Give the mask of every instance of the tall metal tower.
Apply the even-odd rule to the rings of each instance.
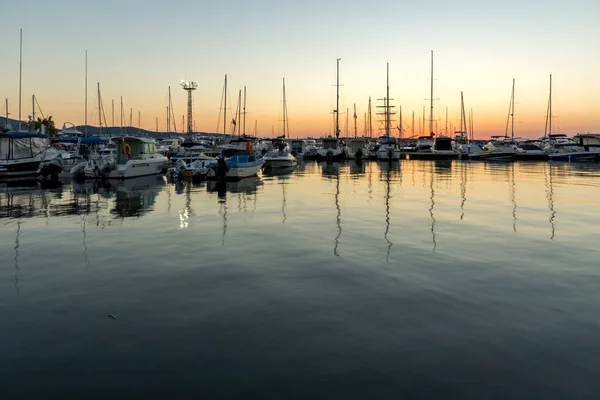
[[[189,134],[193,133],[193,128],[192,105],[192,92],[198,87],[197,83],[190,81],[183,81],[182,79],[181,84],[182,88],[187,91],[188,95],[188,99],[187,122],[187,133]]]

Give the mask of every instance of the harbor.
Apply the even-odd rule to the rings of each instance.
[[[600,235],[600,80],[597,73],[600,1],[573,4],[535,0],[526,3],[452,2],[250,2],[21,2],[10,0],[2,7],[0,87],[0,400],[72,399],[424,399],[596,399],[600,390],[600,276],[598,242]]]

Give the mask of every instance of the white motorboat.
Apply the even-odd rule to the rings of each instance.
[[[289,141],[290,149],[291,154],[298,159],[302,159],[308,157],[308,152],[306,140],[298,139],[293,139]]]
[[[264,162],[264,168],[268,168],[272,169],[279,168],[287,168],[295,166],[297,162],[296,158],[292,155],[288,144],[281,138],[277,138],[272,140],[274,149],[268,152],[263,156]]]
[[[0,179],[18,177],[35,176],[42,162],[52,160],[60,154],[57,150],[49,146],[45,135],[19,131],[8,132],[0,133]]]
[[[377,152],[377,160],[399,160],[401,153],[400,149],[397,144],[396,138],[393,136],[387,136],[380,140],[379,145]]]
[[[207,179],[230,180],[238,180],[247,177],[257,175],[263,166],[264,162],[263,158],[250,153],[245,150],[229,149],[225,149],[217,160],[208,164]]]
[[[334,137],[328,137],[326,138],[322,138],[322,145],[317,151],[317,160],[337,161],[345,159],[346,155],[340,140]]]
[[[86,178],[127,179],[142,176],[160,174],[167,168],[168,158],[157,152],[155,140],[149,138],[124,136],[112,138],[112,140],[116,145],[116,158],[111,166],[108,159],[102,160],[106,164],[103,169],[102,164],[96,168],[92,168],[94,161],[90,160],[89,168],[86,166]]]
[[[352,139],[348,141],[346,148],[346,157],[349,159],[369,159],[369,144],[367,139],[355,138],[357,139]]]

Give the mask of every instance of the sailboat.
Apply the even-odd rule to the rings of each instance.
[[[329,136],[321,139],[322,146],[317,150],[316,158],[317,160],[338,161],[344,159],[346,155],[339,137],[340,132],[339,123],[339,62],[341,59],[337,58],[336,79],[336,108],[333,110],[335,115],[335,137]]]
[[[386,97],[384,99],[384,106],[378,106],[384,108],[384,111],[379,114],[383,115],[385,127],[385,136],[381,138],[378,150],[377,151],[377,159],[390,161],[395,160],[399,160],[401,152],[397,144],[396,138],[390,135],[391,115],[392,117],[391,109],[394,106],[390,106],[389,89],[389,63],[387,63]]]
[[[46,136],[43,132],[43,127],[41,134],[21,130],[21,94],[22,68],[20,68],[19,81],[19,116],[18,127],[17,131],[0,132],[0,180],[7,179],[24,177],[36,175],[41,162],[52,160],[59,156],[59,152],[48,145]],[[22,59],[22,28],[20,34],[20,59]]]
[[[544,139],[545,144],[544,149],[548,153],[548,157],[551,161],[584,162],[595,161],[600,160],[600,135],[589,134],[583,135],[578,135],[575,140],[567,138],[566,134],[552,134],[552,76],[550,73],[550,90],[547,115],[546,128]]]
[[[291,154],[289,146],[286,141],[286,139],[289,135],[287,116],[286,92],[285,89],[285,78],[283,78],[283,135],[272,140],[273,150],[267,152],[264,156],[264,169],[286,168],[290,168],[296,165],[297,162],[295,157]]]

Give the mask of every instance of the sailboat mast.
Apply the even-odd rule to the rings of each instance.
[[[169,133],[171,129],[171,114],[170,110],[171,102],[171,95],[170,86],[168,86],[168,96],[167,115],[167,133]]]
[[[336,138],[339,138],[339,132],[340,134],[339,125],[339,62],[342,58],[339,58],[335,61],[337,61],[336,78],[336,107],[335,111],[336,121],[335,132]]]
[[[346,139],[348,136],[348,120],[350,117],[350,110],[347,106],[346,109]]]
[[[446,107],[446,111],[445,124],[445,130],[447,137],[448,135],[448,107]]]
[[[32,95],[32,113],[31,130],[34,134],[35,132],[35,95]]]
[[[142,112],[138,111],[138,136],[141,132],[141,113]]]
[[[286,138],[286,127],[287,115],[286,99],[285,82],[285,78],[283,78],[283,131],[284,141]]]
[[[21,129],[21,122],[22,102],[21,98],[22,94],[22,29],[20,29],[20,58],[19,79],[19,98],[18,119],[18,131],[22,130]]]
[[[412,113],[412,123],[411,127],[412,131],[412,137],[416,136],[415,135],[414,122],[414,110]]]
[[[243,110],[243,134],[245,137],[246,133],[246,86],[244,86],[244,91]]]
[[[430,122],[429,127],[430,133],[433,137],[433,49],[431,52],[431,74],[430,95]]]
[[[101,104],[100,85],[98,81],[97,85],[97,89],[98,93],[97,92],[98,100],[98,109],[99,125],[100,135],[102,132],[102,128],[101,107],[100,103]]]
[[[112,99],[111,111],[112,115],[111,127],[114,127],[115,126],[114,117],[114,99]]]
[[[129,123],[129,127],[130,127],[134,126],[132,124],[132,108],[130,108],[130,116]]]
[[[373,138],[373,120],[371,110],[371,96],[369,96],[369,137]]]
[[[354,137],[357,138],[357,118],[356,109],[356,105],[354,102],[354,112],[353,116],[354,120]]]
[[[389,61],[386,65],[386,88],[385,109],[385,126],[386,136],[389,137],[390,123],[389,102]]]
[[[85,52],[85,108],[84,129],[84,136],[87,137],[87,129],[88,121],[87,123],[88,111],[88,98],[87,100],[88,92],[88,72],[87,53],[87,49]]]
[[[464,106],[463,97],[463,93],[461,90],[461,110],[460,129],[461,134],[464,138],[465,135],[466,127],[463,129],[464,113]],[[468,135],[467,136],[468,138]]]
[[[9,111],[8,98],[5,98],[5,110],[6,114],[5,123],[5,127],[8,126],[9,122],[8,123]]]
[[[471,134],[471,142],[474,138],[474,117],[473,110],[472,108],[470,112],[471,122],[470,130]]]
[[[240,88],[238,95],[238,101],[236,111],[236,115],[234,120],[235,122],[235,130],[237,131],[238,137],[239,139],[240,135],[240,129],[239,124],[241,108],[241,90]]]
[[[400,138],[403,138],[403,130],[402,111],[401,104],[399,107],[399,134]]]
[[[515,78],[513,78],[512,92],[511,99],[511,139],[514,140],[514,94],[515,82]]]
[[[224,87],[224,110],[223,129],[223,134],[226,135],[226,121],[227,101],[227,74],[225,74]]]
[[[124,116],[123,111],[123,100],[121,95],[120,100],[120,134],[123,135],[123,120]]]
[[[549,104],[549,116],[548,114],[549,122],[549,135],[553,134],[552,133],[552,74],[550,74],[550,85]]]

